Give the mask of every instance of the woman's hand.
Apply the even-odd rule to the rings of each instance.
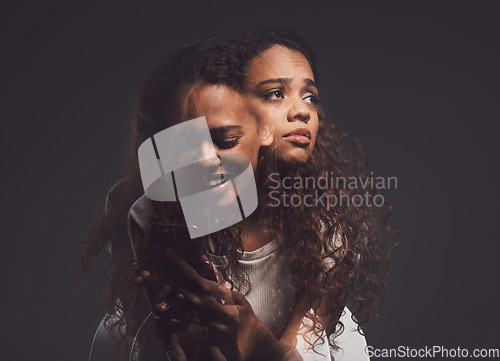
[[[220,361],[227,361],[216,347],[210,346],[208,342],[208,328],[202,325],[192,305],[185,301],[185,297],[175,288],[164,282],[173,283],[168,277],[152,275],[149,271],[142,271],[137,278],[138,285],[144,286],[151,309],[156,319],[154,336],[161,341],[163,349],[169,353],[169,359],[183,361],[187,360]],[[213,278],[213,268],[205,256],[195,268],[202,274]],[[155,343],[151,344],[156,348]]]
[[[292,360],[301,358],[292,346],[286,346],[279,342],[265,325],[255,314],[251,306],[241,293],[229,290],[221,284],[201,277],[189,264],[175,255],[171,250],[167,249],[167,278],[172,280],[171,286],[185,297],[185,301],[190,303],[197,312],[197,316],[201,322],[208,330],[208,343],[219,347],[221,352],[228,361],[265,360]]]
[[[178,315],[182,308],[182,304],[186,302],[184,297],[178,293],[171,307],[164,311],[162,311],[160,316],[156,325],[156,336],[162,340],[165,340],[164,345],[165,349],[170,352],[170,356],[173,361],[183,361],[187,360],[194,361],[226,361],[226,359],[221,353],[219,349],[209,344],[208,328],[202,325],[201,321],[197,318],[195,310],[188,323],[182,320],[183,314]]]

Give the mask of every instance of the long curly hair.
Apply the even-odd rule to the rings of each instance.
[[[381,208],[344,201],[333,205],[318,204],[312,208],[302,204],[294,207],[272,206],[270,173],[282,181],[285,176],[305,182],[327,176],[341,180],[365,178],[367,174],[363,153],[359,145],[355,146],[326,118],[318,104],[319,129],[315,147],[309,160],[302,164],[287,163],[278,159],[271,150],[262,149],[258,159],[257,180],[262,228],[266,231],[282,237],[281,252],[285,258],[296,286],[297,298],[304,301],[303,314],[311,320],[306,333],[310,346],[322,341],[320,335],[325,330],[329,335],[344,327],[338,319],[347,304],[355,315],[358,325],[362,325],[377,312],[385,285],[387,266],[381,251],[386,232],[392,232],[387,223],[391,207],[386,202]],[[281,45],[304,54],[318,83],[318,74],[314,55],[308,44],[292,30],[265,28],[217,37],[209,37],[180,49],[153,70],[141,88],[133,114],[129,139],[130,144],[124,178],[109,192],[105,214],[82,243],[81,254],[82,273],[90,267],[95,256],[109,248],[109,264],[107,268],[107,323],[111,333],[114,329],[126,342],[137,326],[132,309],[140,287],[134,282],[138,269],[145,266],[154,267],[161,244],[159,239],[150,238],[136,260],[133,256],[127,226],[127,217],[130,207],[143,193],[138,162],[137,150],[140,144],[154,134],[186,119],[185,96],[194,85],[222,84],[239,91],[244,81],[247,69],[252,60],[274,45]],[[211,236],[219,253],[229,256],[222,270],[236,290],[249,290],[246,278],[237,268],[242,248],[240,233],[226,230]],[[346,182],[321,190],[320,196],[344,200],[377,195],[369,180],[362,189],[348,187]],[[279,187],[280,196],[296,197],[318,196],[317,188],[287,189]],[[157,202],[153,202],[157,219],[180,214],[179,209]],[[336,347],[333,336],[329,345]]]

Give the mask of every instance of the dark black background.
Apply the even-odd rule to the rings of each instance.
[[[99,201],[118,178],[125,147],[125,134],[134,96],[147,71],[172,49],[204,35],[222,33],[258,24],[294,27],[314,46],[319,62],[322,100],[339,128],[359,137],[366,149],[374,175],[398,177],[398,189],[385,192],[394,207],[391,225],[405,234],[404,243],[393,252],[393,277],[383,312],[384,322],[370,333],[369,344],[379,348],[407,345],[412,347],[431,346],[500,348],[499,329],[500,319],[498,209],[499,66],[499,1],[349,1],[322,3],[316,1],[222,2],[215,4],[182,4],[163,1],[126,1],[78,2],[65,0],[2,3],[0,13],[2,201],[0,339],[2,360],[85,360],[96,327],[102,314],[99,297],[103,282],[101,270],[93,270],[77,295],[70,296],[69,271],[79,240],[95,217]]]

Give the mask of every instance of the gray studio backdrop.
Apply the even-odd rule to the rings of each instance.
[[[171,50],[193,39],[259,24],[294,27],[315,47],[320,67],[320,95],[330,115],[343,131],[358,136],[368,153],[369,169],[376,175],[398,177],[398,188],[383,193],[393,204],[392,226],[405,234],[404,243],[393,252],[393,275],[383,311],[384,320],[369,332],[369,344],[379,348],[400,346],[497,347],[500,297],[497,285],[499,272],[498,205],[499,48],[498,1],[349,1],[322,3],[259,2],[182,5],[161,1],[64,2],[58,1],[3,3],[0,8],[1,94],[2,214],[1,266],[2,296],[0,300],[2,360],[86,360],[93,333],[103,312],[99,297],[103,284],[102,269],[93,269],[76,295],[69,280],[70,263],[76,258],[77,243],[94,219],[106,193],[117,179],[125,149],[125,136],[134,96],[147,71]]]

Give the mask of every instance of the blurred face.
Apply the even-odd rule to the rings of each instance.
[[[279,158],[286,161],[293,161],[304,162],[308,160],[314,147],[319,126],[317,106],[318,91],[314,81],[314,77],[308,61],[301,53],[276,44],[254,59],[249,65],[244,86],[244,93],[248,103],[249,109],[259,121],[274,128],[274,138],[273,145],[276,149]]]
[[[248,106],[241,94],[228,87],[220,85],[213,85],[193,88],[186,97],[185,108],[185,115],[190,119],[205,116],[217,156],[245,155],[250,161],[254,172],[257,166],[258,156],[260,147],[271,145],[273,141],[273,132],[269,127],[258,122],[253,114],[248,110]],[[226,192],[230,184],[228,180],[236,176],[237,169],[241,169],[241,161],[233,158],[219,158],[210,158],[198,164],[206,169],[200,173],[205,175],[201,181],[211,187],[217,187],[220,196],[217,203],[219,207],[232,204],[234,200],[230,192]],[[241,179],[239,187],[245,188],[247,183]],[[202,147],[207,146],[212,148],[211,144],[198,144]]]
[[[244,155],[249,158],[254,171],[256,170],[259,151],[260,147],[270,145],[273,140],[273,133],[271,127],[258,122],[253,114],[249,111],[248,106],[241,95],[237,92],[228,87],[220,85],[212,85],[194,89],[187,97],[187,102],[191,102],[189,118],[194,118],[205,116],[216,151],[217,155],[236,154]]]

